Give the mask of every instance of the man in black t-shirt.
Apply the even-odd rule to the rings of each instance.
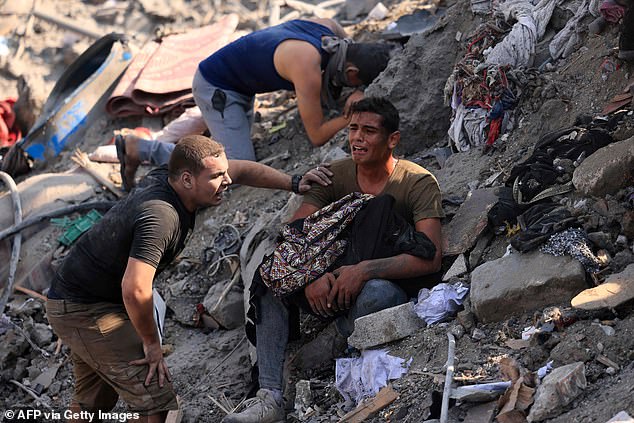
[[[55,332],[71,350],[75,377],[75,389],[70,409],[74,412],[95,413],[112,409],[121,395],[131,411],[149,422],[163,422],[168,411],[178,408],[168,369],[163,357],[154,315],[152,285],[155,275],[166,267],[183,249],[194,226],[196,212],[199,208],[219,205],[222,201],[222,194],[232,182],[259,187],[293,190],[298,193],[308,191],[311,181],[319,182],[309,175],[293,177],[264,165],[249,161],[227,160],[222,145],[203,136],[187,136],[180,141],[171,155],[168,168],[154,169],[147,185],[137,189],[116,205],[89,231],[77,241],[57,271],[48,295],[47,317]],[[75,414],[85,418],[85,414]]]

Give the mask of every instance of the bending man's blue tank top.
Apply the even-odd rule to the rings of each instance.
[[[289,39],[296,39],[309,42],[319,51],[322,57],[322,70],[327,62],[329,54],[321,49],[321,37],[334,35],[330,29],[318,23],[302,20],[293,20],[282,24],[251,33],[227,45],[210,56],[199,64],[199,69],[203,77],[211,84],[222,89],[235,91],[245,95],[270,92],[281,89],[294,90],[293,84],[282,78],[275,69],[273,59],[275,50],[280,43]]]

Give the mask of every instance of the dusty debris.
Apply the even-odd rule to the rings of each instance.
[[[577,362],[553,370],[553,372],[546,376],[541,384],[537,389],[535,396],[535,401],[527,418],[528,422],[535,422],[542,421],[550,417],[554,417],[561,414],[563,408],[578,396],[587,385],[584,363]]]
[[[570,16],[564,9],[568,2],[554,8],[557,20],[535,49],[535,66],[522,83],[524,101],[510,131],[496,141],[496,149],[483,157],[479,150],[453,154],[439,170],[436,158],[423,156],[426,151],[446,147],[450,108],[442,105],[442,89],[454,65],[469,47],[478,21],[493,14],[474,17],[469,8],[477,5],[490,7],[490,2],[447,3],[447,15],[431,33],[412,35],[368,93],[390,96],[402,113],[400,155],[421,157],[419,162],[437,175],[446,198],[464,198],[469,188],[503,184],[513,164],[524,160],[544,131],[572,126],[579,115],[596,115],[616,95],[623,93],[631,69],[624,65],[611,68],[608,79],[602,79],[601,64],[616,43],[614,26],[605,28],[600,37],[588,38],[580,32],[583,47],[566,59],[553,61],[547,47],[556,29],[563,27]],[[458,314],[457,320],[470,336],[456,337],[456,382],[469,383],[496,380],[496,360],[508,353],[534,369],[550,358],[563,365],[577,359],[585,362],[587,387],[556,421],[606,421],[631,404],[631,371],[625,363],[632,359],[630,301],[619,298],[620,305],[608,304],[592,310],[577,308],[574,325],[556,323],[553,332],[541,331],[526,341],[519,340],[524,327],[544,325],[530,313],[517,310],[497,324],[478,322],[468,309]],[[248,354],[240,330],[213,331],[176,324],[180,315],[191,317],[196,304],[172,303],[166,321],[166,338],[176,349],[168,358],[178,392],[183,394],[183,422],[218,422],[224,414],[206,397],[229,398],[234,405],[241,401],[250,387]],[[283,2],[201,2],[193,0],[186,11],[173,7],[157,11],[167,19],[156,20],[138,2],[127,4],[125,15],[96,2],[51,3],[50,13],[101,34],[113,31],[137,34],[137,40],[152,37],[159,22],[163,31],[196,27],[211,23],[227,12],[239,11],[241,29],[251,30],[265,26],[276,3],[279,21],[298,16],[312,16],[321,9],[337,13],[337,18],[345,20],[346,4],[306,0],[294,9]],[[410,372],[393,383],[399,397],[368,421],[422,421],[432,417],[432,393],[441,389],[442,371],[446,327],[419,328],[389,346],[401,356],[412,356],[418,373]],[[287,195],[240,188],[231,190],[226,206],[201,216],[187,253],[189,265],[168,270],[158,283],[163,287],[183,282],[202,299],[209,291],[208,264],[201,259],[201,252],[210,245],[219,226],[235,218],[246,233],[262,214],[274,214],[287,202]],[[3,7],[0,33],[6,40],[7,57],[14,57],[23,39],[20,61],[1,59],[0,87],[9,95],[17,95],[14,76],[45,77],[41,84],[46,93],[64,69],[61,47],[66,45],[63,27],[35,16],[27,36],[3,24],[5,17],[25,28],[30,3],[8,18]],[[604,260],[605,268],[594,278],[601,287],[632,263],[634,228],[632,184],[614,192],[611,181],[605,188],[614,193],[590,200],[577,190],[555,198],[557,202],[579,205],[576,212],[585,231],[610,235],[604,240],[610,259]],[[305,146],[292,98],[284,98],[274,107],[262,102],[262,118],[287,125],[276,133],[277,143],[269,143],[268,127],[257,128],[256,150],[275,167],[298,173],[307,165],[318,163],[321,151]],[[34,403],[35,397],[8,380],[34,380],[44,367],[32,356],[41,356],[14,327],[0,328],[0,373],[3,383],[0,392],[7,403]],[[471,270],[500,258],[508,245],[506,237],[482,234],[464,251],[468,271],[460,270],[463,282],[478,285]],[[398,2],[384,1],[388,13],[382,21],[358,18],[346,29],[358,38],[377,39],[390,23],[420,7],[420,2]],[[313,389],[314,413],[306,420],[315,423],[343,415],[338,395],[325,390]],[[60,367],[55,381],[40,397],[56,409],[68,403],[72,380],[67,361]],[[627,115],[631,102],[620,106],[624,112],[605,117],[606,126],[619,142],[634,136],[632,117]],[[98,119],[78,145],[87,152],[110,139],[112,127],[121,121]],[[35,326],[46,325],[39,301],[24,302],[23,296],[21,302],[11,303],[6,312],[15,321],[31,316]],[[68,152],[64,152],[36,173],[65,171],[72,165]],[[451,417],[471,421],[475,409],[465,402],[449,408]],[[317,387],[332,374],[332,369],[325,368],[304,377]],[[56,243],[38,237],[37,248],[26,246],[27,251],[54,250]],[[106,194],[90,180],[91,191],[76,202]],[[27,330],[34,345],[51,354],[57,346],[54,339],[47,345],[39,345]],[[497,307],[508,310],[524,302],[528,294]],[[243,269],[240,282],[228,291],[227,298],[251,278]],[[89,39],[73,34],[73,38],[82,40],[71,48],[78,54]],[[244,248],[243,267],[254,253],[250,241]],[[317,324],[307,317],[303,322],[304,337]],[[150,127],[150,123],[132,118],[125,125]],[[456,219],[457,206],[447,203],[448,219]],[[495,405],[489,403],[482,421],[490,421]],[[510,269],[498,267],[498,279],[505,279]],[[579,164],[558,162],[569,173]],[[532,275],[544,266],[539,263],[523,273]],[[561,308],[570,305],[553,293]],[[152,124],[158,129],[173,116]],[[334,139],[332,146],[343,146],[342,138]],[[598,323],[614,330],[610,337]],[[9,220],[0,234],[13,229]],[[265,236],[258,229],[250,238]],[[66,358],[64,347],[57,358]],[[195,389],[191,389],[191,379],[196,378]],[[38,232],[44,223],[29,230]],[[276,227],[268,234],[274,238]]]

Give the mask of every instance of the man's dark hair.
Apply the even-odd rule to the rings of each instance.
[[[173,180],[177,179],[184,171],[190,171],[195,177],[205,168],[203,160],[208,157],[220,157],[224,152],[224,147],[219,143],[207,137],[200,135],[190,135],[182,137],[176,145],[170,156],[168,167],[169,178]]]
[[[398,111],[390,101],[382,97],[366,97],[359,101],[352,104],[350,112],[352,114],[364,112],[376,113],[382,117],[382,126],[387,130],[388,134],[398,131],[399,127],[399,122],[400,120]]]
[[[369,85],[386,67],[390,58],[390,52],[393,48],[390,44],[370,43],[351,43],[347,49],[346,60],[356,66],[359,70],[358,76],[365,85]]]

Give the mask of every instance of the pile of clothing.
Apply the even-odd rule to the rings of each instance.
[[[587,157],[596,151],[614,141],[608,131],[590,124],[587,128],[576,126],[547,133],[538,141],[531,156],[526,160],[513,168],[504,188],[500,190],[498,203],[488,213],[489,223],[497,234],[505,232],[511,235],[511,246],[522,252],[531,251],[548,241],[550,245],[542,251],[552,253],[570,251],[573,245],[576,257],[589,257],[585,234],[578,229],[560,238],[552,239],[553,235],[560,233],[580,224],[567,207],[552,200],[553,196],[574,190],[571,182],[574,170]],[[587,269],[596,270],[596,261],[591,257],[583,262]]]
[[[495,10],[490,10],[491,5],[481,1],[471,2],[474,13],[490,14],[495,23],[489,22],[479,27],[467,41],[465,56],[455,67],[444,88],[445,103],[453,108],[451,123],[448,133],[452,145],[458,152],[484,145],[491,146],[500,135],[512,129],[513,114],[523,92],[533,92],[527,83],[540,73],[533,68],[537,44],[543,37],[554,10],[561,2],[557,0],[543,0],[535,4],[525,0],[508,0],[496,3]],[[598,5],[584,0],[575,11],[573,16],[559,33],[555,35],[548,46],[552,61],[568,55],[578,46],[581,20],[594,10],[598,14]]]

